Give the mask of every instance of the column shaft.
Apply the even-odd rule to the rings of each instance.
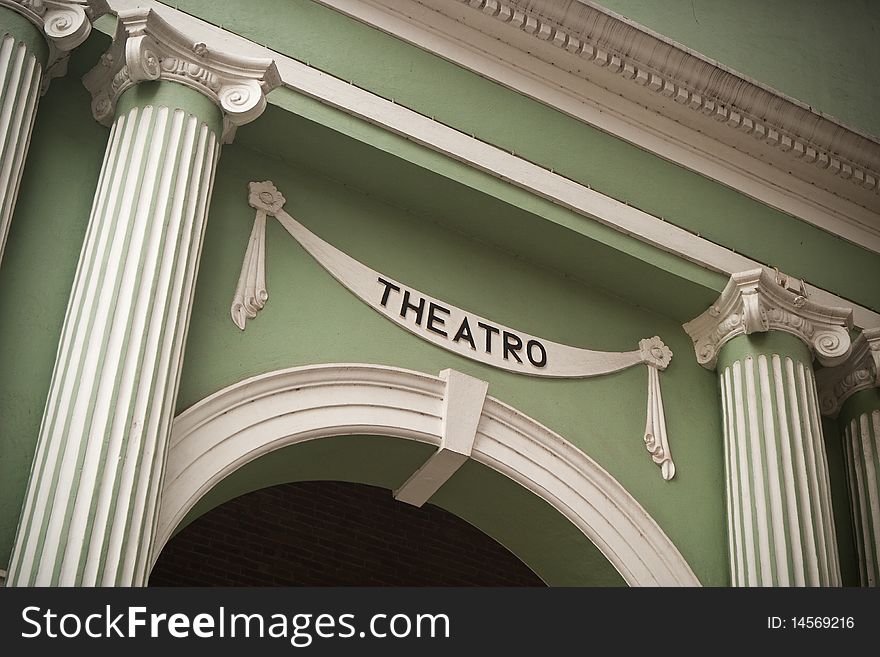
[[[840,576],[826,459],[814,375],[810,364],[785,355],[759,353],[744,356],[719,369],[723,410],[732,585],[741,586],[840,586]]]
[[[157,104],[123,110],[113,124],[66,318],[9,576],[10,585],[140,585],[146,580],[164,463],[206,214],[219,150],[217,132],[192,113]]]
[[[843,436],[848,478],[851,496],[850,500],[859,564],[861,586],[877,586],[880,575],[880,484],[880,409],[861,413],[846,422]]]
[[[10,33],[4,33],[0,39],[0,260],[4,251],[36,112],[43,72],[43,66],[35,53],[23,42]]]

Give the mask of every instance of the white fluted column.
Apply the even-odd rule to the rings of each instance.
[[[8,585],[141,585],[146,582],[165,458],[207,211],[223,133],[259,115],[265,105],[265,92],[278,81],[270,60],[237,60],[224,55],[215,59],[205,45],[192,42],[146,10],[121,14],[114,46],[86,78],[97,119],[113,123],[65,322],[32,472],[9,572]]]
[[[845,360],[850,351],[851,310],[815,305],[783,278],[762,269],[735,274],[714,306],[684,327],[694,341],[698,362],[719,373],[723,418],[729,557],[732,586],[840,586],[841,580],[828,473],[816,381],[812,363],[814,354],[821,362],[833,365]]]
[[[880,577],[880,506],[880,409],[875,408],[858,414],[845,422],[843,436],[851,495],[850,500],[858,558],[861,585],[875,587]]]
[[[105,0],[64,0],[40,2],[25,2],[21,0],[0,0],[0,261],[4,252],[40,95],[45,90],[51,77],[56,77],[65,73],[69,51],[82,43],[89,35],[92,21],[108,11]]]
[[[821,371],[818,377],[822,413],[838,420],[846,466],[851,514],[861,585],[874,587],[880,585],[880,329],[863,330],[854,342],[853,351],[849,359],[839,366]]]

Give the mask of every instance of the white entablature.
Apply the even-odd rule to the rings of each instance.
[[[876,137],[864,133],[591,2],[575,0],[315,0],[323,4],[420,47],[622,139],[871,250],[880,252],[880,145]]]

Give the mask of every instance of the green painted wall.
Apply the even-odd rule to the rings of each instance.
[[[178,408],[248,375],[302,363],[353,360],[394,364],[435,373],[448,366],[491,379],[493,394],[533,415],[583,447],[630,488],[672,536],[705,584],[726,584],[720,490],[720,447],[704,436],[719,436],[713,378],[687,358],[691,347],[676,322],[635,308],[497,250],[488,250],[424,216],[416,215],[329,180],[235,145],[226,147],[217,177]],[[104,45],[87,46],[74,61],[72,76],[55,81],[41,108],[6,258],[0,270],[0,307],[7,317],[17,318],[0,329],[0,357],[5,366],[0,382],[0,415],[3,419],[0,464],[5,490],[0,507],[0,560],[7,561],[21,507],[67,300],[88,217],[92,193],[96,183],[108,131],[90,119],[87,95],[76,78]],[[679,477],[665,484],[640,443],[644,419],[645,373],[641,368],[594,381],[537,381],[493,371],[435,348],[387,323],[334,282],[273,222],[269,228],[270,305],[242,334],[230,321],[228,309],[254,212],[246,205],[246,182],[272,177],[290,197],[289,209],[317,232],[364,261],[426,291],[509,324],[554,339],[596,348],[631,349],[639,338],[659,332],[681,357],[663,377]],[[545,504],[520,489],[498,484],[498,477],[474,465],[461,472],[460,481],[493,490],[491,507],[468,506],[469,487],[448,489],[437,500],[528,556],[545,552],[547,539],[572,545],[571,550],[592,550],[566,523],[546,514]],[[505,534],[515,526],[491,520],[496,508],[534,508],[544,533],[534,538]],[[593,580],[610,584],[615,578],[590,558],[567,575],[547,562],[541,569],[555,583]],[[687,516],[676,512],[696,497],[704,502]],[[390,240],[407,247],[388,254]],[[473,268],[449,266],[463,257]],[[68,146],[72,157],[57,157]],[[471,274],[481,272],[476,286]]]
[[[109,131],[91,119],[89,96],[79,79],[109,42],[105,36],[97,33],[73,55],[68,77],[53,80],[46,96],[41,99],[19,195],[0,271],[0,347],[0,479],[0,569],[7,563],[22,505],[66,309]]]
[[[680,355],[691,349],[677,322],[635,308],[497,250],[485,251],[480,245],[430,220],[337,183],[235,145],[226,148],[217,179],[180,396],[180,408],[248,375],[301,363],[352,360],[395,364],[432,373],[449,366],[492,380],[492,394],[526,411],[585,448],[632,489],[676,541],[705,583],[726,583],[721,512],[719,447],[703,437],[718,434],[715,395],[702,384],[696,397],[687,390],[714,378],[686,360],[678,361],[663,378],[680,476],[665,484],[640,443],[644,420],[645,372],[639,369],[592,381],[535,381],[492,371],[432,347],[388,324],[336,284],[274,222],[269,227],[270,305],[243,335],[230,322],[228,308],[253,215],[246,203],[246,181],[273,177],[291,199],[290,208],[317,232],[368,263],[422,289],[501,321],[549,338],[596,348],[632,349],[640,337],[659,332]],[[41,106],[6,258],[0,271],[0,306],[7,317],[17,318],[0,329],[0,354],[6,367],[0,380],[1,466],[5,492],[0,505],[0,560],[7,561],[25,490],[67,301],[108,133],[91,119],[87,94],[78,80],[106,45],[106,36],[97,35],[74,55],[70,76],[55,81]],[[447,505],[485,525],[507,544],[519,544],[484,511],[460,505],[451,488]],[[694,496],[705,502],[686,518],[675,512]],[[496,498],[517,509],[524,491],[507,491]],[[408,246],[388,257],[389,240]],[[490,487],[493,474],[470,475]],[[473,264],[473,269],[449,266],[461,258]],[[607,409],[615,408],[622,416],[614,419]],[[552,296],[541,291],[558,287]],[[473,272],[481,272],[474,287]]]
[[[880,97],[880,87],[866,82],[876,78],[876,71],[880,65],[880,23],[877,19],[877,0],[849,0],[842,2],[823,0],[742,0],[735,2],[710,0],[600,0],[600,4],[734,69],[870,134],[880,135],[880,118],[876,110]]]
[[[448,366],[490,381],[490,394],[534,417],[583,449],[622,482],[661,524],[706,584],[727,584],[727,568],[723,517],[721,435],[715,375],[696,365],[690,342],[677,322],[631,306],[494,249],[486,248],[429,220],[333,181],[232,145],[221,158],[205,242],[178,403],[179,411],[214,391],[249,376],[274,369],[321,362],[364,362],[388,364],[435,374]],[[287,210],[316,233],[364,263],[429,294],[501,322],[549,339],[596,349],[631,350],[640,338],[659,333],[679,356],[662,378],[672,449],[679,470],[675,481],[665,483],[643,447],[647,372],[641,368],[590,380],[539,380],[495,370],[434,347],[388,322],[348,292],[315,263],[275,221],[268,223],[267,250],[269,302],[243,333],[232,324],[228,311],[254,215],[246,200],[247,181],[272,179],[288,199]]]
[[[715,301],[729,278],[708,270],[485,173],[295,93],[289,91],[280,98],[290,113],[271,105],[260,120],[240,129],[235,142],[265,154],[282,153],[283,160],[291,165],[309,169],[384,199],[405,210],[429,217],[457,232],[595,288],[600,288],[631,303],[654,310],[682,322],[692,319]]]
[[[661,315],[641,307],[631,280],[607,275],[650,259],[644,248],[627,255],[625,240],[491,179],[307,100],[284,91],[272,93],[279,104],[224,149],[212,202],[178,402],[179,411],[216,390],[254,374],[308,363],[354,361],[385,363],[434,374],[449,366],[490,381],[490,394],[536,418],[584,450],[628,488],[671,537],[705,585],[728,584],[720,414],[716,375],[696,365],[690,341],[674,318],[685,306]],[[246,3],[189,1],[177,4],[333,72],[630,203],[858,301],[880,308],[880,293],[872,283],[880,273],[880,259],[456,67],[305,0],[270,1],[254,16]],[[7,320],[0,330],[0,482],[0,565],[7,560],[24,493],[67,300],[108,133],[89,116],[89,98],[78,80],[109,41],[98,33],[75,53],[69,77],[54,81],[41,106],[0,279],[0,311]],[[254,215],[245,200],[248,180],[273,179],[289,200],[287,209],[316,233],[363,262],[418,289],[501,322],[553,340],[596,349],[629,350],[643,337],[660,334],[677,356],[661,378],[677,477],[664,483],[642,444],[646,380],[643,367],[589,381],[536,380],[494,370],[436,348],[382,319],[333,280],[272,220],[268,229],[269,304],[243,333],[230,322],[229,307]],[[480,466],[468,464],[435,501],[476,524],[513,549],[553,583],[614,582],[599,559],[587,556],[575,565],[553,564],[547,545],[560,544],[562,554],[590,555],[590,547],[541,501]],[[425,452],[387,439],[369,438],[399,471],[372,459],[356,459],[343,438],[307,447],[331,455],[339,471],[306,468],[305,451],[284,450],[225,481],[202,507],[259,484],[259,467],[280,478],[346,477],[388,487]],[[574,275],[553,267],[553,248],[566,249],[565,230],[587,234],[599,244],[617,241],[618,257],[586,250]],[[651,253],[690,304],[719,280]],[[537,216],[548,218],[547,245],[535,244],[523,227]],[[485,245],[499,225],[513,232],[510,250]],[[513,524],[498,511],[523,508],[532,524]],[[478,490],[491,492],[486,507],[472,502]],[[687,276],[698,279],[701,291],[687,288]]]
[[[179,0],[171,4],[373,92],[543,166],[750,257],[870,307],[880,309],[880,289],[871,283],[880,276],[880,257],[712,181],[659,158],[516,93],[309,0],[264,0],[258,14],[248,1]],[[863,83],[852,85],[851,93],[862,93]],[[838,267],[838,262],[849,262],[849,267]],[[790,73],[798,78],[801,68]]]

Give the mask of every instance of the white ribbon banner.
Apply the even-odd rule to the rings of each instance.
[[[639,349],[625,352],[594,351],[565,345],[524,333],[461,309],[414,289],[359,262],[315,235],[283,210],[284,198],[271,182],[250,183],[249,204],[256,209],[256,216],[231,309],[232,319],[241,330],[245,329],[247,319],[253,319],[268,300],[265,272],[265,228],[267,215],[274,216],[298,243],[339,282],[372,308],[402,328],[433,344],[467,358],[501,369],[530,376],[562,378],[588,378],[615,372],[644,363],[649,370],[645,445],[666,480],[672,479],[675,471],[668,445],[658,372],[668,366],[672,356],[671,351],[657,336],[639,341]]]

